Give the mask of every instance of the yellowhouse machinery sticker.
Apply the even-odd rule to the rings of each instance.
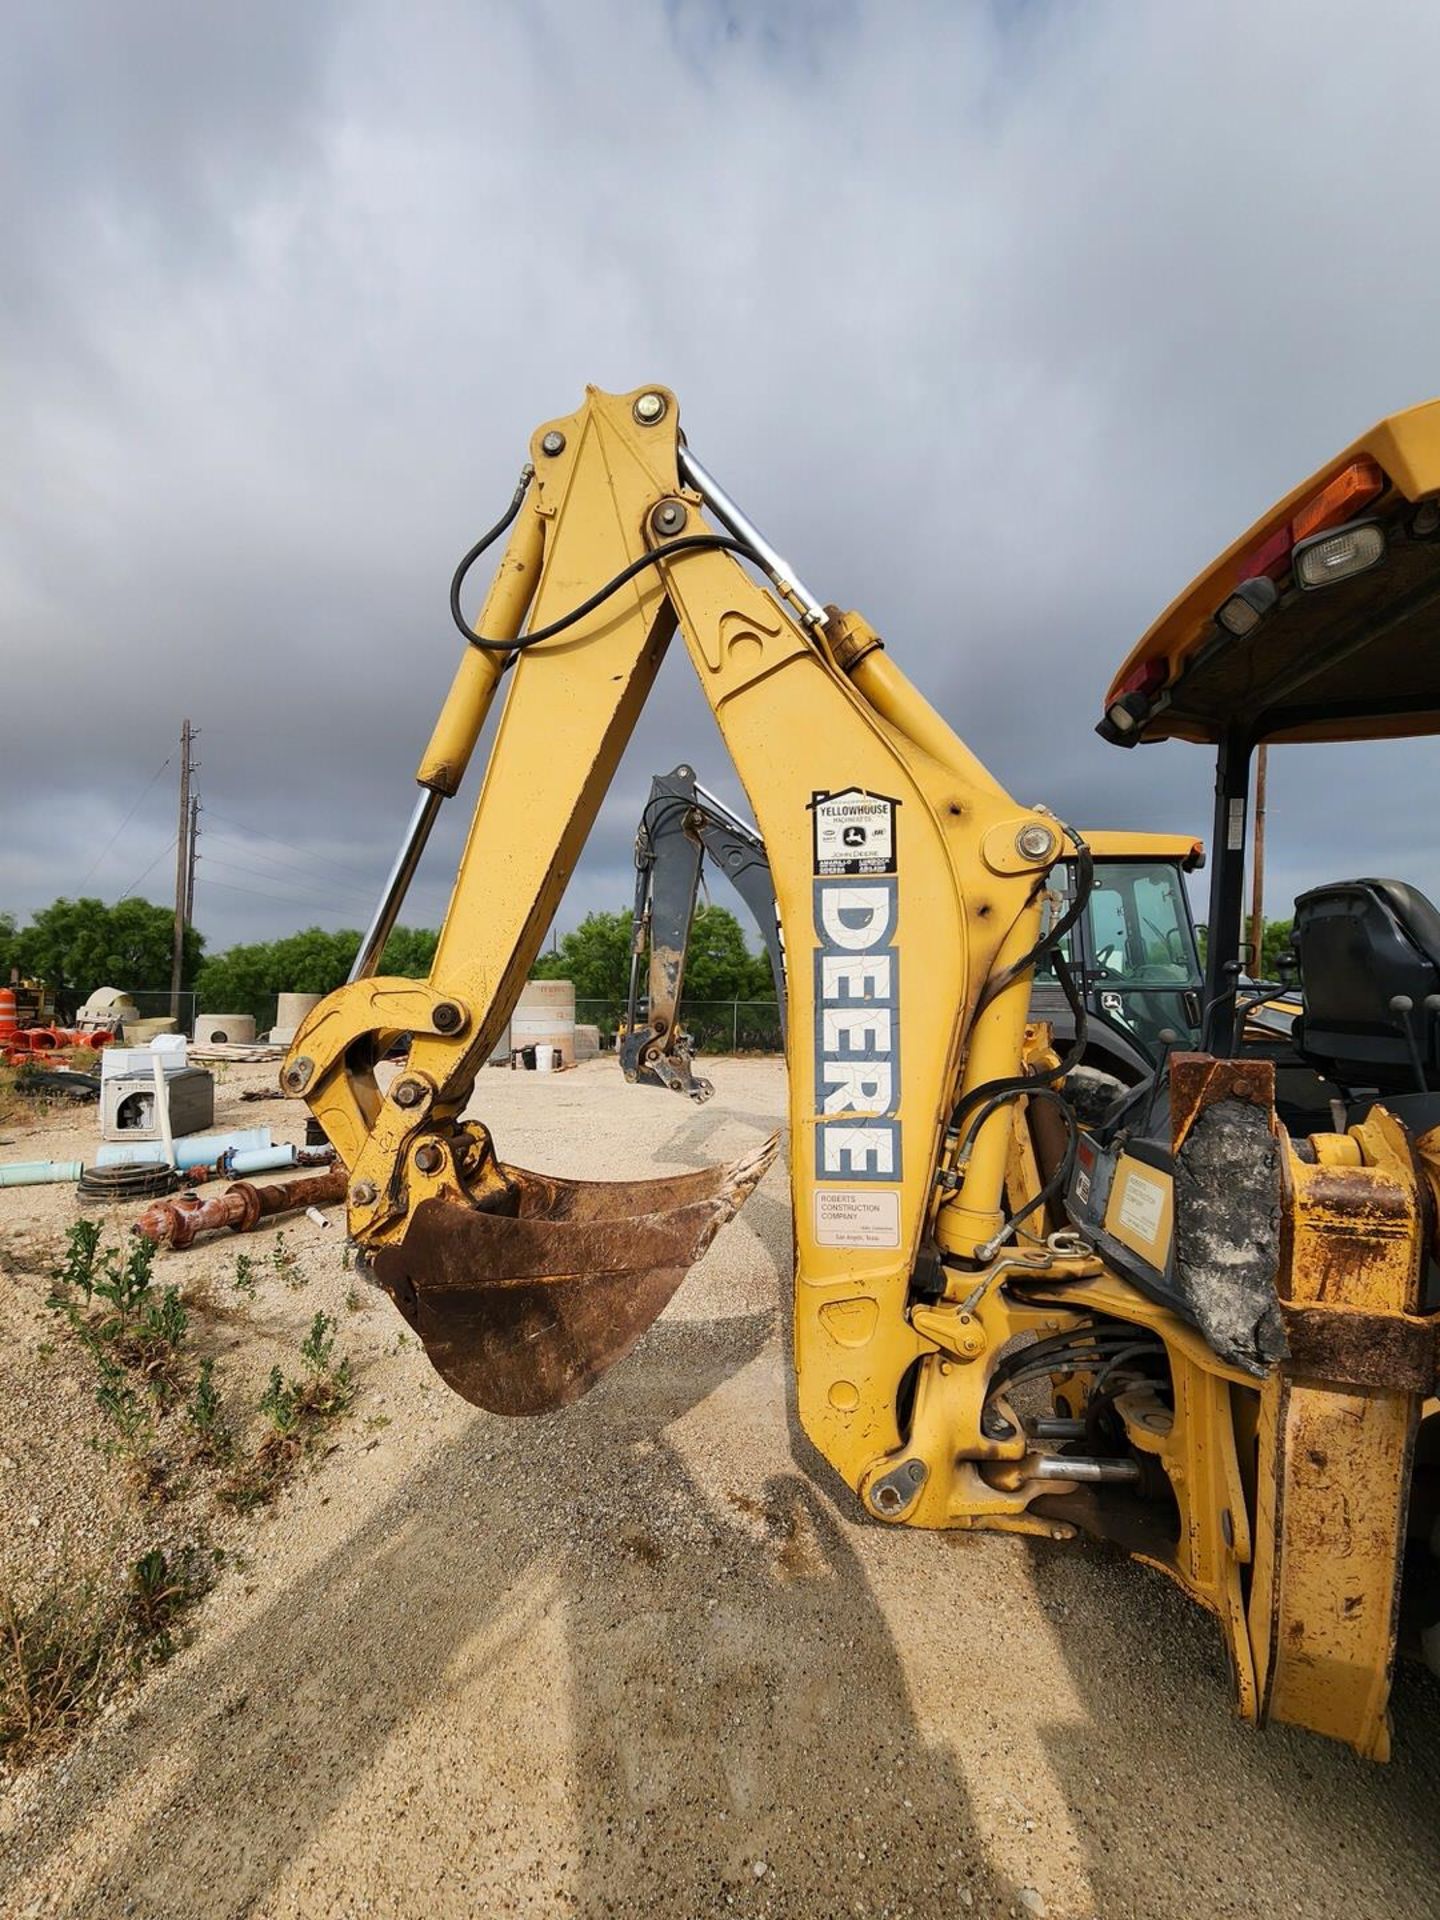
[[[814,869],[816,876],[896,873],[896,800],[852,787],[831,793],[815,793],[810,801],[814,838]]]

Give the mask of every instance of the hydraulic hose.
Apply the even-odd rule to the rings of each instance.
[[[459,598],[469,570],[511,524],[523,502],[533,470],[527,467],[506,514],[463,556],[452,578],[449,597],[452,619],[469,644],[486,651],[517,654],[567,630],[595,610],[643,571],[691,551],[730,551],[769,573],[761,554],[748,542],[728,535],[707,533],[682,536],[656,547],[637,557],[585,600],[549,624],[517,638],[497,639],[476,634],[465,619]]]

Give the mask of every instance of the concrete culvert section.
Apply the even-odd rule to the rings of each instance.
[[[253,1016],[237,1013],[220,1013],[197,1015],[194,1026],[194,1040],[197,1045],[226,1044],[252,1044],[256,1037],[256,1022]]]

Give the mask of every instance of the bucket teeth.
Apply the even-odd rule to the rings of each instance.
[[[764,1176],[778,1148],[778,1135],[761,1146],[729,1165],[667,1178],[627,1182],[577,1182],[504,1166],[516,1204],[504,1214],[480,1211],[438,1198],[420,1204],[401,1243],[376,1255],[374,1272],[421,1340],[436,1371],[464,1398],[497,1414],[543,1414],[575,1400],[631,1349],[669,1301],[687,1272]]]

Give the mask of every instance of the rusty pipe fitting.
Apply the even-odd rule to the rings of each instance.
[[[311,1206],[333,1205],[345,1199],[348,1176],[344,1168],[337,1166],[327,1172],[302,1179],[259,1186],[243,1181],[231,1184],[224,1193],[204,1200],[186,1195],[152,1204],[136,1219],[135,1230],[151,1242],[178,1250],[189,1247],[201,1234],[226,1229],[239,1233],[252,1231],[262,1218]]]

